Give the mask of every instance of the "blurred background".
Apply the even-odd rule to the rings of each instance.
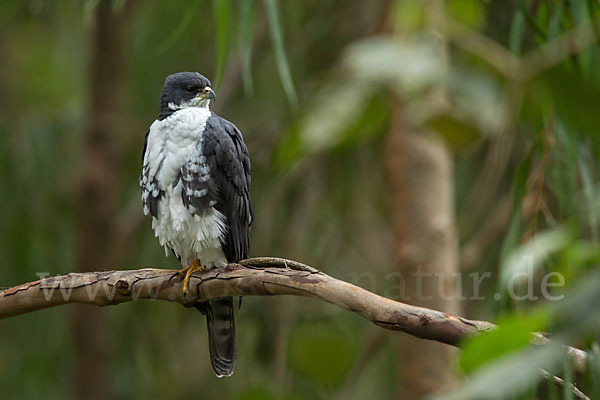
[[[246,298],[236,315],[238,354],[235,376],[217,380],[210,367],[204,316],[174,304],[146,301],[105,308],[67,306],[0,321],[0,397],[8,399],[122,399],[137,398],[294,399],[435,398],[460,399],[572,399],[571,381],[591,398],[600,399],[599,297],[600,145],[600,3],[595,0],[499,0],[265,1],[2,0],[0,12],[0,286],[6,287],[50,275],[89,270],[179,266],[175,257],[166,258],[141,210],[138,182],[144,134],[158,113],[159,92],[168,73],[197,70],[211,79],[218,98],[212,109],[241,128],[252,158],[252,193],[255,210],[251,255],[292,258],[387,297],[501,324],[499,331],[466,341],[462,350],[380,329],[351,313],[317,301],[292,297]],[[586,371],[574,369],[559,346],[568,343],[588,351]],[[531,330],[552,332],[554,345],[535,350],[528,346]],[[559,386],[542,378],[540,366],[563,378],[567,385]],[[511,279],[517,274],[528,276],[526,281]]]

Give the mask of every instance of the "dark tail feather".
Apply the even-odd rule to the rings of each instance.
[[[206,304],[205,310],[207,322],[211,363],[215,372],[218,377],[233,375],[236,355],[235,342],[235,329],[233,299],[232,297],[221,297],[209,300]]]

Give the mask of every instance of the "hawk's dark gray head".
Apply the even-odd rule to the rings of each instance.
[[[204,107],[208,108],[210,101],[216,98],[214,91],[212,90],[210,81],[202,75],[196,72],[180,72],[168,76],[161,91],[160,104],[160,112],[159,119],[165,118],[178,109],[190,107]]]

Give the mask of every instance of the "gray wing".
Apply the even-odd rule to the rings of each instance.
[[[192,213],[201,215],[203,211],[213,207],[219,211],[226,217],[227,229],[223,244],[223,250],[228,262],[234,262],[248,257],[249,247],[249,232],[252,221],[252,210],[250,194],[250,161],[248,151],[243,140],[242,134],[234,124],[218,116],[213,113],[208,119],[203,134],[203,139],[198,154],[181,169],[182,189],[182,199],[184,204]]]
[[[148,130],[144,141],[144,145],[142,153],[142,170],[140,176],[140,186],[142,190],[142,200],[145,215],[151,214],[153,217],[158,218],[158,203],[160,199],[164,194],[164,190],[161,189],[160,186],[155,178],[149,176],[149,160],[146,159],[146,155],[148,140],[148,136],[151,130]]]
[[[252,221],[252,209],[250,195],[250,162],[248,152],[240,132],[235,125],[211,113],[207,121],[196,153],[180,170],[179,178],[174,183],[174,187],[181,182],[183,203],[192,214],[201,215],[213,207],[225,215],[227,228],[222,244],[223,251],[228,262],[235,262],[248,257],[249,247],[249,232]],[[206,315],[211,363],[217,376],[227,376],[232,375],[235,361],[235,331],[233,301],[232,297],[212,298],[201,306]]]

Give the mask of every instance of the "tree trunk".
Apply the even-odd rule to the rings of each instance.
[[[125,102],[126,50],[126,17],[131,2],[120,8],[115,7],[112,1],[102,0],[96,8],[92,31],[92,52],[90,58],[89,83],[89,103],[88,120],[84,135],[84,144],[82,159],[82,171],[76,209],[77,217],[77,244],[76,265],[77,271],[87,271],[91,268],[113,265],[115,261],[112,249],[117,246],[112,235],[117,214],[119,194],[121,187],[121,139],[124,133],[123,129]],[[79,305],[74,308],[71,321],[74,351],[74,398],[79,399],[106,399],[111,397],[107,372],[110,354],[110,345],[105,310]]]
[[[456,296],[457,274],[457,243],[454,220],[452,162],[444,143],[436,137],[412,131],[403,124],[401,105],[395,104],[393,119],[388,136],[386,150],[386,165],[389,189],[389,202],[391,221],[396,240],[396,250],[398,265],[402,266],[401,270],[404,286],[404,300],[411,304],[434,308],[450,313],[458,313],[460,308]],[[425,395],[451,387],[456,382],[451,370],[451,362],[455,349],[443,344],[420,340],[407,336],[401,336],[399,351],[399,398],[404,400],[419,399]]]

